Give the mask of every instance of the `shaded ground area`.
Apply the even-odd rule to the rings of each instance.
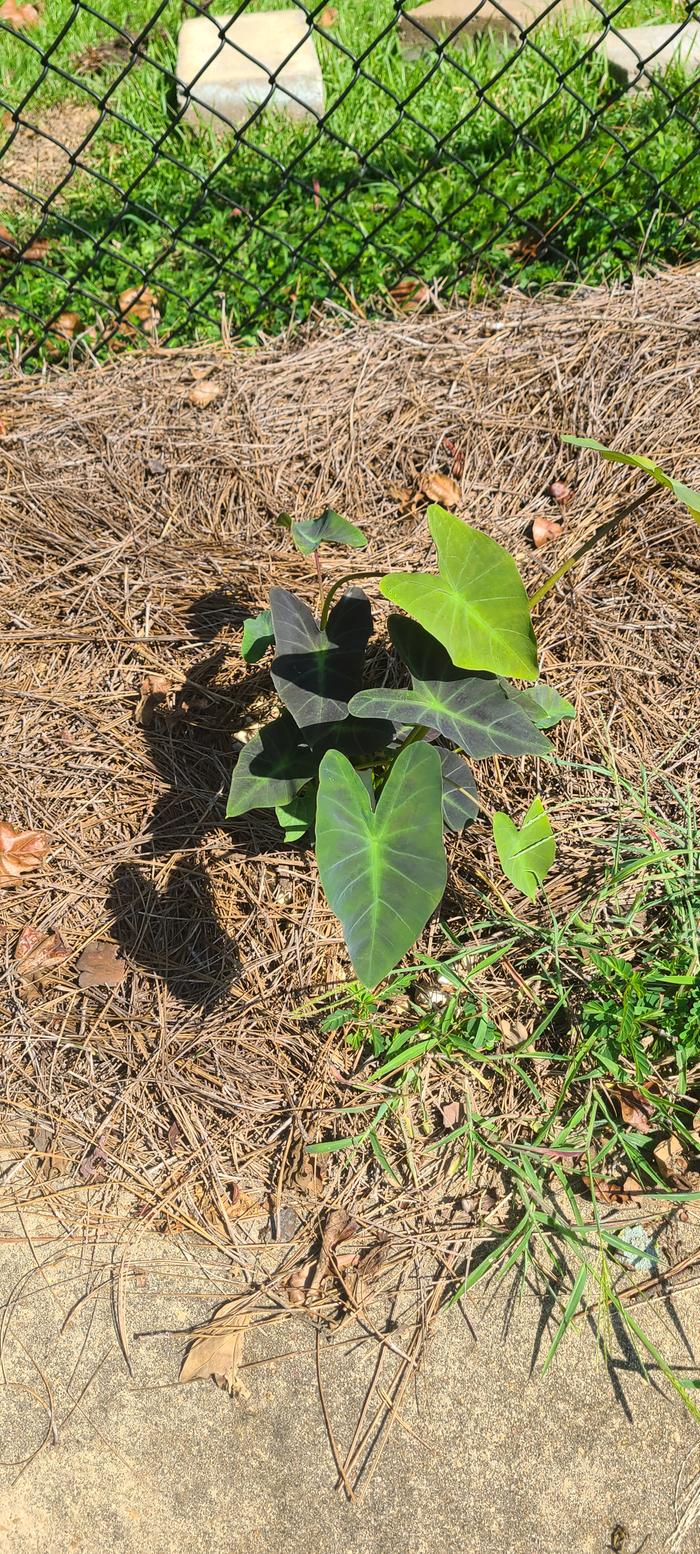
[[[314,1341],[305,1322],[260,1346],[246,1375],[251,1397],[238,1403],[206,1382],[174,1387],[183,1339],[166,1331],[200,1320],[217,1280],[225,1287],[224,1265],[201,1249],[170,1246],[149,1235],[133,1245],[125,1273],[124,1324],[134,1374],[129,1376],[114,1333],[110,1251],[71,1251],[60,1239],[47,1247],[34,1223],[36,1264],[28,1248],[3,1247],[0,1271],[1,1298],[11,1297],[11,1318],[4,1323],[2,1408],[3,1457],[30,1458],[53,1421],[56,1439],[22,1466],[1,1468],[0,1545],[3,1554],[78,1554],[100,1548],[161,1554],[185,1547],[189,1554],[278,1554],[405,1554],[558,1554],[566,1546],[581,1554],[604,1554],[616,1524],[626,1527],[629,1547],[659,1554],[676,1527],[676,1478],[683,1468],[679,1511],[700,1464],[697,1429],[681,1409],[641,1379],[631,1352],[610,1340],[617,1407],[604,1363],[592,1364],[589,1336],[571,1334],[546,1378],[530,1375],[540,1302],[527,1290],[509,1289],[445,1318],[438,1326],[416,1380],[406,1389],[384,1454],[373,1459],[353,1505],[333,1490],[335,1470],[318,1389]],[[320,1363],[325,1409],[340,1446],[349,1445],[377,1357],[372,1344],[321,1342]],[[675,1321],[677,1357],[688,1359],[684,1343],[699,1338],[696,1292],[690,1288],[651,1320],[657,1336]],[[697,1524],[678,1545],[679,1554],[696,1548]],[[390,1388],[394,1361],[386,1352],[382,1380]],[[88,1283],[94,1294],[77,1304]]]

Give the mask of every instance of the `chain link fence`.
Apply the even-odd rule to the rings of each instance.
[[[190,0],[103,0],[103,9],[77,0],[0,0],[0,330],[8,348],[26,359],[82,349],[96,354],[146,338],[171,343],[216,336],[223,325],[240,339],[256,339],[332,302],[351,309],[407,308],[512,282],[530,287],[627,275],[640,267],[693,262],[700,252],[700,23],[680,0],[626,0],[615,6],[594,0],[485,0],[410,8],[396,0],[349,0],[273,9],[249,0],[225,15]]]

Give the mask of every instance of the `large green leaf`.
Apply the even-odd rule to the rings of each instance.
[[[326,753],[321,764],[316,821],[316,848],[320,877],[331,907],[340,920],[356,975],[371,988],[385,977],[412,946],[444,892],[447,871],[442,829],[442,771],[438,750],[424,742],[405,747],[396,758],[375,809],[369,792],[346,758],[336,750]]]
[[[536,796],[525,817],[520,830],[508,816],[500,811],[493,814],[493,834],[500,862],[506,876],[523,894],[534,900],[543,881],[554,861],[556,849],[552,829],[540,798]]]
[[[576,709],[573,704],[561,696],[553,687],[540,683],[525,690],[516,689],[504,681],[503,688],[509,699],[517,705],[537,728],[542,730],[554,727],[562,720],[576,717]]]
[[[361,589],[353,589],[344,594],[332,610],[325,631],[319,628],[307,606],[290,591],[274,587],[270,592],[270,603],[277,651],[271,669],[272,680],[282,701],[300,728],[305,729],[342,720],[348,715],[348,700],[361,685],[365,650],[372,631],[372,616],[368,599]]]
[[[513,558],[494,540],[438,506],[428,508],[429,527],[438,552],[439,575],[409,574],[389,574],[381,579],[380,588],[385,597],[401,607],[446,647],[454,666],[534,681],[538,678],[537,654],[527,595]]]
[[[498,679],[488,674],[471,673],[455,668],[443,646],[415,622],[399,617],[390,617],[389,628],[392,642],[409,668],[413,682],[413,690],[387,688],[359,692],[349,702],[350,710],[356,716],[386,719],[398,725],[420,725],[437,732],[473,758],[482,758],[496,754],[546,754],[550,752],[549,743],[534,726],[530,717],[511,700]]]
[[[321,543],[343,544],[353,548],[364,548],[368,542],[365,534],[348,520],[329,507],[318,519],[295,522],[290,524],[293,541],[301,553],[305,555],[312,554]]]
[[[318,758],[303,742],[298,728],[289,714],[285,711],[281,716],[261,730],[242,750],[233,772],[226,813],[229,819],[256,808],[271,808],[289,803],[317,770]]]
[[[700,524],[700,493],[693,491],[681,482],[669,477],[650,457],[643,455],[635,455],[608,448],[595,439],[564,434],[562,441],[572,445],[593,450],[610,462],[618,462],[639,469],[648,474],[666,489],[670,489],[686,508],[696,523]]]
[[[450,830],[458,832],[475,819],[479,809],[479,802],[475,780],[468,765],[459,754],[444,747],[437,747],[442,767],[443,791],[442,805],[444,822]]]
[[[267,608],[254,617],[249,617],[244,621],[241,648],[241,654],[245,662],[252,664],[257,663],[264,655],[275,639],[271,611]]]

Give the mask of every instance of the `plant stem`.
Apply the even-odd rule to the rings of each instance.
[[[319,592],[319,599],[323,600],[323,579],[319,551],[317,548],[314,552],[314,560]]]
[[[656,491],[653,487],[616,512],[611,519],[599,526],[589,538],[569,557],[561,565],[529,598],[530,609],[534,609],[546,595],[573,567],[576,563],[602,539],[614,529],[619,522],[632,513]]]
[[[321,614],[320,626],[322,631],[326,627],[332,601],[336,594],[346,583],[361,579],[385,576],[385,569],[378,569],[373,571],[357,572],[344,575],[331,585],[324,602]]]

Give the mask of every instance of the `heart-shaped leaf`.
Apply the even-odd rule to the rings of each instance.
[[[505,874],[515,887],[532,900],[536,898],[538,891],[554,861],[556,849],[552,829],[540,798],[536,797],[528,810],[520,830],[506,814],[497,811],[493,816],[493,834],[500,862]]]
[[[366,986],[373,987],[386,976],[412,946],[442,896],[446,881],[446,862],[442,830],[442,770],[438,750],[424,742],[405,747],[397,757],[375,808],[361,779],[344,756],[335,750],[327,753],[321,762],[316,822],[316,850],[321,880],[330,904],[342,924],[345,939],[356,974]]]
[[[504,681],[503,688],[509,699],[519,707],[536,727],[542,730],[552,728],[562,720],[576,717],[576,709],[571,702],[562,697],[554,688],[542,683],[525,690],[516,689]]]
[[[455,667],[532,680],[538,679],[537,655],[527,595],[513,558],[494,540],[437,506],[428,508],[429,527],[438,552],[439,575],[390,574],[382,578],[380,588],[384,596],[402,608],[445,646]]]
[[[550,745],[530,719],[506,694],[499,680],[489,674],[469,673],[454,667],[448,654],[438,641],[414,622],[398,617],[390,617],[389,628],[392,642],[411,671],[413,690],[396,689],[368,690],[353,696],[349,704],[351,712],[357,716],[388,719],[397,725],[422,726],[434,730],[473,758],[482,758],[496,754],[548,754]]]
[[[458,832],[473,821],[478,813],[479,807],[478,795],[475,781],[469,766],[459,754],[443,747],[437,747],[442,767],[443,791],[442,806],[444,822],[450,830]]]
[[[329,543],[346,545],[353,548],[364,548],[368,542],[365,534],[348,520],[329,507],[320,518],[291,523],[291,532],[294,543],[303,555],[312,554],[321,543]]]
[[[233,818],[256,808],[271,808],[289,803],[309,779],[316,774],[318,758],[303,742],[298,728],[291,716],[286,712],[265,727],[243,748],[233,772],[226,812],[228,818]]]
[[[245,662],[251,664],[257,663],[274,643],[275,639],[271,611],[267,608],[254,617],[249,617],[244,621],[241,648],[241,654]]]
[[[611,462],[619,462],[641,470],[651,476],[663,487],[671,490],[686,508],[696,523],[700,524],[700,493],[693,491],[681,482],[670,477],[648,456],[630,454],[608,448],[595,439],[564,434],[561,441],[576,446],[591,449],[599,453],[602,457]]]
[[[353,589],[344,594],[332,610],[325,631],[319,628],[307,606],[292,593],[279,587],[270,590],[270,603],[276,643],[276,654],[271,671],[272,679],[279,696],[301,729],[342,721],[348,714],[348,700],[361,685],[365,650],[372,631],[372,616],[368,599],[361,589]]]

